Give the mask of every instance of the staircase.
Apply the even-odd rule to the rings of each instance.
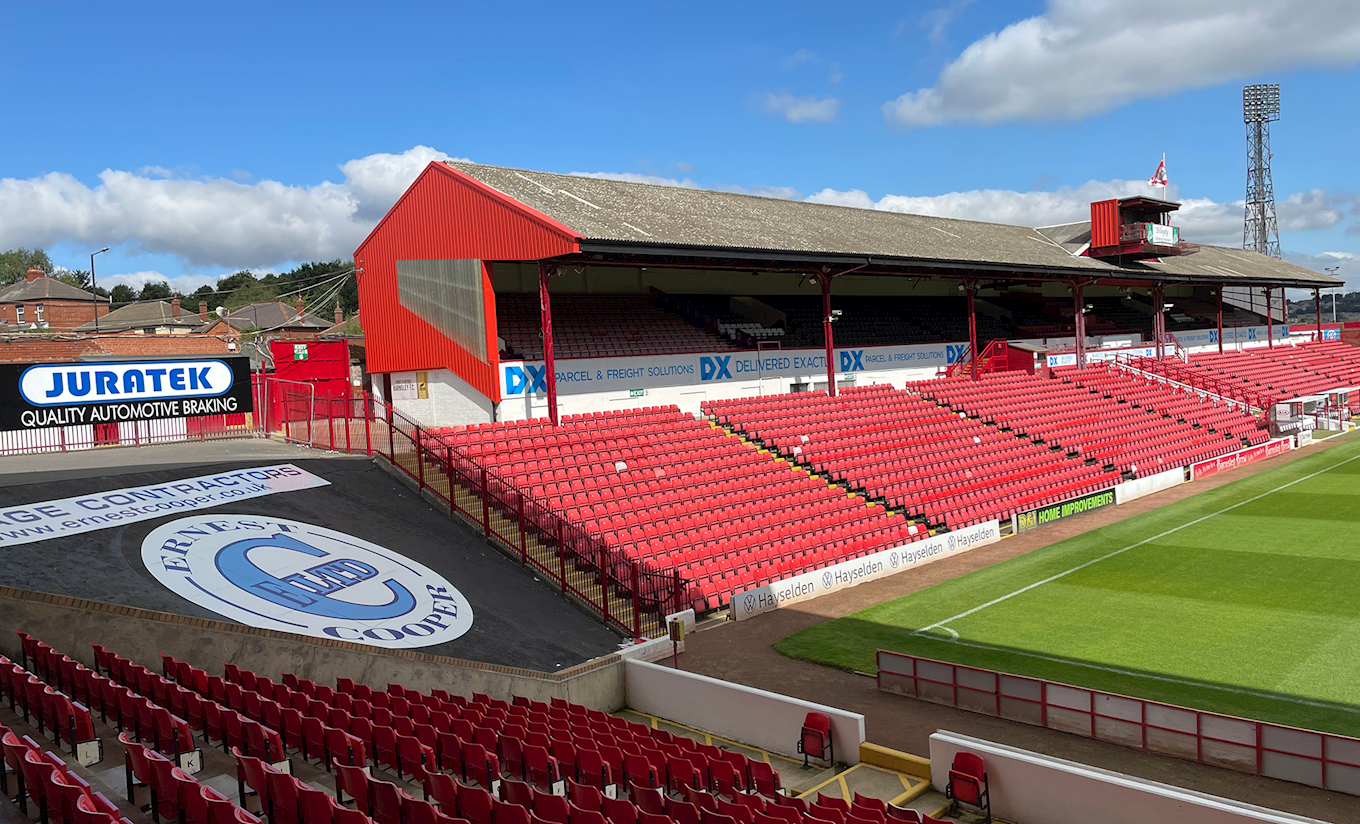
[[[990,342],[978,357],[978,372],[979,376],[997,372],[1007,371],[1009,362],[1007,341],[1003,339],[997,339]],[[973,376],[973,367],[970,348],[965,348],[959,359],[946,370],[945,375],[949,377],[964,376]]]

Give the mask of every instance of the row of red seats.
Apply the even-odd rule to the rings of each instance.
[[[233,747],[272,763],[283,761],[288,747],[310,756],[324,757],[327,765],[332,756],[341,758],[347,763],[366,764],[368,745],[365,740],[349,733],[348,716],[344,716],[344,727],[328,725],[329,707],[299,693],[274,689],[269,695],[253,690],[245,690],[238,684],[194,667],[171,656],[161,654],[163,675],[158,678],[174,685],[176,695],[197,696],[205,706],[221,704],[223,719],[238,718],[247,735],[234,736],[233,724],[224,724],[220,740],[225,751]],[[205,723],[205,736],[212,727]]]
[[[620,547],[629,557],[676,569],[693,584],[690,596],[701,609],[723,605],[733,592],[769,582],[791,555],[783,540],[792,536],[768,533],[772,523],[788,524],[790,509],[797,515],[793,530],[838,550],[834,562],[904,544],[913,537],[904,518],[879,508],[868,507],[806,474],[795,472],[771,456],[673,408],[587,417],[565,421],[557,433],[532,435],[534,424],[506,424],[502,430],[481,428],[458,430],[440,436],[454,449],[471,456],[496,475],[607,544]],[[702,513],[714,516],[712,536],[686,527],[682,520]],[[801,500],[836,503],[835,512],[797,508]],[[614,512],[592,502],[591,492],[603,503],[606,495],[618,506]],[[771,551],[728,564],[733,553]],[[714,508],[713,500],[734,501],[738,507]],[[661,450],[638,439],[651,437],[666,445]],[[523,450],[533,449],[536,457],[528,458]]]
[[[367,776],[364,768],[335,761],[326,766],[336,774],[336,793],[334,798],[329,794],[297,779],[288,772],[232,749],[237,761],[238,796],[244,804],[256,806],[258,811],[268,817],[270,824],[372,824],[376,821],[382,824],[416,824],[419,820],[432,824],[458,824],[452,820],[445,821],[420,815],[418,811],[407,812],[397,799],[403,798],[418,806],[426,803],[414,800],[393,783],[371,779],[373,785],[383,785],[388,791],[382,797],[393,799],[394,804],[382,804],[383,816],[373,815],[373,810],[350,809],[341,802],[341,789],[349,770]]]
[[[932,524],[957,528],[995,518],[1004,518],[1017,509],[1037,506],[1110,485],[1112,475],[957,414],[889,385],[850,389],[833,399],[819,392],[715,402],[703,406],[709,415],[784,451],[785,456],[846,483]]]
[[[225,750],[232,746],[238,746],[276,761],[284,760],[284,753],[280,736],[276,730],[243,713],[240,707],[228,706],[212,697],[200,695],[167,678],[92,642],[97,667],[107,674],[108,683],[123,685],[128,691],[137,690],[150,697],[141,703],[152,707],[153,725],[149,730],[141,719],[142,711],[129,718],[123,701],[103,703],[101,717],[114,713],[116,722],[125,730],[131,728],[141,742],[151,735],[155,748],[164,755],[173,755],[177,763],[185,764],[180,755],[195,750],[191,730],[199,730],[210,745],[215,738]],[[168,718],[170,727],[166,729],[166,722],[155,720]],[[100,677],[97,673],[89,676],[95,680]],[[100,694],[108,694],[107,686]]]
[[[262,824],[259,818],[250,814],[210,787],[202,783],[160,753],[128,738],[125,733],[118,738],[125,748],[125,772],[127,776],[129,800],[140,807],[139,794],[143,789],[149,791],[149,804],[145,805],[157,823],[163,819],[180,824]]]
[[[1158,384],[1140,385],[1139,390],[1154,394],[1148,405],[1123,403],[1113,394],[1082,386],[1080,372],[1058,370],[1052,380],[1020,373],[1004,373],[977,381],[948,378],[919,385],[920,391],[951,407],[1062,448],[1070,454],[1091,458],[1120,471],[1140,475],[1159,470],[1148,461],[1171,466],[1183,465],[1233,451],[1243,445],[1174,415],[1187,415],[1201,405]],[[1063,418],[1062,409],[1075,410],[1082,423]],[[1101,369],[1094,367],[1083,371],[1102,373]]]
[[[45,750],[29,736],[20,737],[7,727],[0,725],[0,746],[4,752],[3,786],[6,796],[10,796],[9,777],[12,772],[17,779],[16,799],[22,812],[27,815],[30,800],[38,805],[39,822],[59,821],[63,824],[123,824],[127,822],[116,805],[101,793],[95,791],[56,754]]]
[[[65,742],[72,754],[88,765],[102,760],[102,743],[95,732],[90,712],[84,705],[71,699],[67,694],[54,689],[36,675],[5,657],[0,655],[0,696],[7,697],[12,711],[22,710],[25,720],[35,723],[40,732],[48,732],[59,744]]]

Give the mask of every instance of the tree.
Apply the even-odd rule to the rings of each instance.
[[[137,300],[137,292],[130,287],[124,284],[118,284],[111,290],[110,295],[113,305],[117,306],[133,302]]]
[[[172,291],[167,281],[149,282],[143,285],[139,295],[139,300],[164,300],[172,298]]]
[[[25,279],[28,268],[37,267],[48,273],[54,272],[54,267],[47,253],[41,249],[28,250],[22,247],[0,253],[0,287]]]
[[[89,292],[102,297],[108,297],[110,292],[102,287],[91,288],[91,276],[89,270],[77,270],[61,269],[51,276],[55,279],[79,289]]]

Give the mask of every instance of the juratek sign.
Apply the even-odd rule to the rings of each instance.
[[[76,425],[253,412],[248,359],[242,357],[229,358],[46,364],[0,364],[0,428],[10,429]]]
[[[147,570],[161,583],[183,597],[239,623],[250,626],[389,648],[412,648],[436,645],[459,638],[470,629],[474,618],[468,602],[452,584],[429,568],[386,548],[343,533],[310,524],[260,515],[206,514],[179,519],[157,527],[143,540],[142,557]]]

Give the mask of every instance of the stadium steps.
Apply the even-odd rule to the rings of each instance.
[[[931,535],[935,534],[928,524],[914,518],[913,514],[902,508],[895,508],[886,499],[873,496],[866,490],[846,482],[837,481],[829,472],[820,471],[811,466],[782,457],[780,453],[767,447],[760,439],[750,437],[740,430],[719,423],[714,416],[710,415],[704,419],[715,429],[719,429],[753,447],[762,454],[770,455],[777,464],[786,465],[794,474],[804,474],[823,480],[829,488],[843,492],[847,498],[862,500],[868,509],[881,508],[888,513],[901,515]]]
[[[789,460],[781,456],[779,452],[768,447],[759,439],[750,437],[745,433],[733,427],[719,423],[714,416],[710,415],[704,419],[710,426],[738,439],[742,443],[754,448],[758,453],[771,457],[775,463],[787,467],[791,473],[808,475],[822,480],[829,488],[842,493],[849,499],[860,501],[869,509],[882,509],[889,513],[902,515],[912,521],[911,514],[901,509],[891,507],[885,499],[873,497],[865,490],[845,482],[838,481],[828,473],[819,471],[810,466]],[[921,529],[926,530],[928,525],[915,521]]]
[[[607,599],[609,613],[630,628],[633,620],[632,601],[611,591],[606,593],[605,588],[593,573],[568,565],[566,571],[567,590],[565,594],[593,614],[599,614],[603,602]],[[561,566],[557,550],[530,531],[525,535],[527,560],[541,576],[545,576],[550,586],[560,587]],[[520,560],[519,548],[500,540],[498,536],[518,536],[518,523],[496,507],[489,510],[493,543],[513,560]],[[481,514],[482,498],[468,486],[456,482],[451,490],[462,520],[476,530],[482,531],[482,524],[461,516],[461,512],[472,513],[475,518]],[[658,637],[665,633],[664,617],[645,612],[640,626],[645,637]],[[450,486],[447,476],[442,473],[426,474],[426,485],[446,498],[449,494]]]

